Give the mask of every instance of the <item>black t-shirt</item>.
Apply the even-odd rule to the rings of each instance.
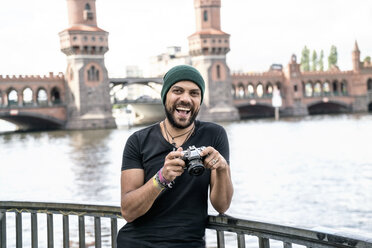
[[[208,214],[208,189],[210,182],[210,170],[205,170],[203,174],[199,176],[192,176],[186,171],[180,176],[175,179],[175,183],[171,189],[167,189],[162,192],[155,201],[147,213],[130,223],[128,223],[119,231],[117,240],[118,248],[165,247],[205,247],[204,235]],[[159,123],[158,123],[133,133],[128,139],[123,153],[122,170],[132,169],[135,168],[144,170],[146,182],[152,178],[159,169],[163,166],[166,155],[173,150],[173,146],[166,141],[162,135]],[[219,125],[207,122],[196,121],[194,132],[182,147],[185,151],[190,146],[200,147],[203,146],[211,146],[218,150],[229,164],[229,146],[226,131]]]

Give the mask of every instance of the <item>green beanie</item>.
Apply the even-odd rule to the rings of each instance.
[[[197,71],[194,67],[187,65],[179,65],[172,68],[164,75],[163,80],[163,86],[161,92],[161,98],[164,105],[165,105],[166,95],[171,87],[176,83],[180,81],[191,81],[198,85],[201,91],[201,104],[203,100],[203,96],[205,88],[205,84],[203,79],[201,75],[198,70]]]

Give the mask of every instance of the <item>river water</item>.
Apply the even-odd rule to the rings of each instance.
[[[227,214],[237,217],[293,225],[306,228],[321,227],[332,228],[366,236],[372,238],[372,114],[358,115],[312,116],[301,118],[290,118],[277,121],[270,119],[252,120],[229,123],[221,123],[227,131],[230,143],[232,177],[235,190],[232,204]],[[118,206],[120,201],[120,187],[119,183],[122,152],[127,138],[140,127],[129,128],[121,127],[114,130],[61,131],[19,133],[7,133],[0,135],[0,200],[35,201],[104,204]],[[206,239],[209,247],[215,246],[215,233],[208,231]],[[234,235],[229,234],[226,239],[230,247],[235,247]],[[13,248],[14,242],[11,238],[13,232],[9,231],[8,246]],[[40,234],[41,248],[46,237]],[[24,238],[25,248],[29,243],[29,238]],[[0,129],[5,127],[4,123],[0,123]],[[210,208],[211,215],[216,213]],[[13,225],[10,219],[7,225]],[[57,244],[62,241],[56,238]]]

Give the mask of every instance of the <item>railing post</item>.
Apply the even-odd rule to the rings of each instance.
[[[69,216],[67,215],[63,215],[63,248],[69,248]]]
[[[270,248],[270,244],[269,239],[265,238],[259,237],[259,248]]]
[[[0,247],[6,247],[6,212],[4,211],[0,211]]]
[[[284,242],[283,244],[283,248],[292,248],[292,243]]]
[[[237,236],[238,248],[245,248],[245,235],[243,234],[237,233]]]
[[[53,214],[49,213],[47,215],[47,242],[48,248],[53,248],[54,246],[54,239],[53,234],[54,236],[53,219]]]
[[[217,247],[220,248],[225,248],[225,244],[224,233],[225,232],[217,230]]]
[[[16,220],[15,218],[16,224],[16,247],[18,248],[22,248],[22,213],[17,211],[16,214]]]
[[[101,248],[101,218],[96,216],[94,218],[95,234],[95,248]]]
[[[31,215],[31,238],[32,248],[38,248],[38,231],[37,218],[37,214],[36,212],[32,212]]]
[[[79,217],[79,222],[78,220],[79,230],[79,248],[85,248],[85,219],[83,215],[82,215],[80,216]]]
[[[111,218],[111,244],[112,248],[117,248],[116,238],[117,236],[117,219],[115,218]]]

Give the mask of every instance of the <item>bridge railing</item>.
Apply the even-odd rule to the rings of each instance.
[[[85,219],[89,216],[94,217],[94,246],[98,248],[102,247],[102,234],[101,219],[106,218],[110,219],[111,224],[110,233],[111,247],[116,247],[117,223],[118,218],[121,218],[119,207],[95,205],[55,203],[0,201],[0,248],[7,248],[7,237],[9,224],[7,224],[8,215],[15,214],[15,243],[17,248],[22,247],[23,231],[25,229],[22,225],[23,215],[27,214],[31,215],[31,225],[28,229],[31,234],[31,247],[35,248],[39,246],[38,237],[38,217],[45,214],[47,218],[47,248],[54,247],[54,217],[58,216],[62,216],[62,224],[63,248],[70,247],[71,244],[69,235],[70,231],[69,217],[74,216],[78,216],[78,244],[79,248],[87,246],[85,237],[86,235],[86,228]],[[259,242],[253,247],[270,248],[270,241],[276,240],[282,242],[283,248],[291,248],[292,244],[296,244],[313,248],[317,247],[324,248],[330,247],[347,248],[372,248],[372,239],[327,231],[302,229],[300,228],[255,221],[239,219],[223,215],[219,216],[209,216],[207,228],[216,231],[216,237],[217,247],[222,248],[226,247],[225,240],[225,232],[236,233],[236,243],[232,246],[241,248],[246,247],[245,237],[249,235],[257,237]]]

